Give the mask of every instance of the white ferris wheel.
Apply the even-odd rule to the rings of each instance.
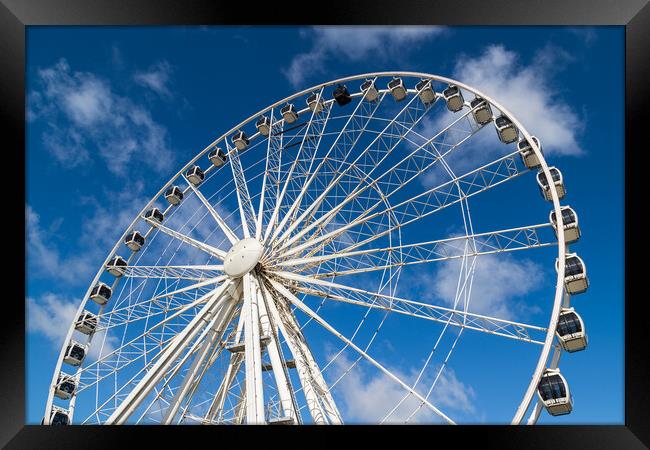
[[[453,402],[445,401],[443,379],[460,354],[474,346],[483,355],[500,345],[511,345],[509,367],[523,367],[521,387],[509,379],[504,386],[495,386],[505,362],[490,363],[488,358],[476,358],[471,369],[492,382],[470,384],[476,396],[504,393],[500,406],[512,424],[535,423],[544,409],[553,416],[572,412],[573,398],[558,365],[561,353],[583,350],[588,345],[583,321],[570,304],[571,296],[586,291],[588,283],[584,261],[567,247],[581,237],[576,212],[560,203],[566,192],[561,172],[544,161],[541,144],[512,114],[495,100],[458,81],[425,73],[384,72],[358,75],[320,84],[270,105],[227,131],[188,162],[143,208],[113,247],[88,289],[67,334],[53,374],[43,424],[342,424],[354,406],[353,390],[340,388],[363,367],[398,389],[400,395],[377,411],[377,422],[410,422],[426,411],[429,423],[455,423]],[[541,292],[536,314],[502,318],[473,307],[483,293],[473,289],[474,276],[483,259],[544,252],[552,257],[548,290]],[[448,301],[412,294],[430,288],[425,278],[414,284],[412,274],[445,264],[453,269],[455,290]],[[519,222],[520,215],[492,213],[484,198],[513,210],[511,196],[522,195],[537,221]],[[387,363],[384,345],[419,369],[409,375]],[[540,194],[530,199],[525,187],[538,184]],[[415,357],[414,348],[429,350]]]

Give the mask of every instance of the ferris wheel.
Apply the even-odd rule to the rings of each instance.
[[[585,262],[568,247],[581,238],[576,211],[560,203],[567,193],[560,169],[547,165],[540,142],[504,106],[470,86],[445,77],[413,72],[366,73],[323,83],[272,104],[225,132],[178,171],[137,215],[109,253],[80,304],[57,360],[45,410],[43,424],[336,424],[353,422],[364,376],[380,380],[399,395],[390,397],[377,386],[376,422],[462,423],[464,413],[445,394],[452,369],[478,398],[500,392],[499,408],[511,424],[535,423],[544,409],[551,415],[569,414],[574,406],[568,383],[559,368],[559,356],[587,348],[585,325],[571,303],[572,296],[588,290]],[[537,302],[501,315],[476,302],[487,295],[490,282],[475,279],[483,263],[516,255],[543,260],[550,271],[526,264],[532,278],[547,288],[536,294]],[[500,348],[516,360],[506,363],[523,371],[519,385],[512,377],[498,387],[505,364],[486,355]],[[448,297],[431,295],[435,282],[427,277],[441,266],[453,276]]]

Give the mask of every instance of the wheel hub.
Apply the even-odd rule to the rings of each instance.
[[[263,252],[263,248],[260,242],[254,238],[245,238],[235,243],[227,253],[224,259],[224,270],[227,275],[232,278],[239,278],[252,270],[258,263]]]

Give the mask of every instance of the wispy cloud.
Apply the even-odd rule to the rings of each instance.
[[[371,371],[364,366],[358,365],[347,374],[335,388],[342,409],[348,423],[379,423],[403,398],[407,391],[393,380],[377,370]],[[472,414],[476,412],[473,402],[475,394],[471,387],[461,382],[451,368],[446,368],[442,372],[429,399],[434,405],[446,413],[453,411],[457,413]],[[415,396],[410,396],[387,419],[387,423],[403,423],[417,409],[421,402]],[[443,420],[424,405],[409,421],[409,423],[439,423]],[[388,368],[391,372],[411,386],[417,377],[418,370],[414,367],[405,371],[398,368]],[[335,362],[334,372],[338,375],[344,373],[353,361],[341,354]],[[432,373],[420,379],[418,392],[423,391],[425,395],[434,378]]]
[[[70,325],[76,317],[76,313],[81,299],[72,299],[53,293],[49,292],[37,298],[27,297],[27,330],[31,333],[41,334],[48,339],[54,349],[61,349]],[[118,336],[107,334],[103,329],[95,334],[88,352],[88,358],[94,360],[113,351],[119,344]]]
[[[534,313],[536,309],[527,304],[521,299],[538,289],[544,278],[543,268],[537,263],[527,259],[519,260],[508,254],[479,255],[475,264],[469,310],[475,313],[488,315],[499,318],[510,319],[526,314]],[[401,283],[403,294],[433,304],[442,304],[449,307],[454,305],[461,266],[461,259],[455,259],[440,263],[434,270],[421,270],[403,275]],[[459,304],[462,310],[462,297]]]
[[[167,61],[163,60],[152,66],[147,71],[137,71],[133,77],[136,83],[148,88],[165,98],[170,98],[172,94],[168,86],[172,69],[171,65]]]
[[[283,72],[291,84],[296,88],[301,87],[305,80],[312,75],[324,73],[328,63],[337,63],[344,59],[348,61],[357,62],[369,58],[377,60],[387,60],[396,56],[402,57],[414,47],[422,42],[440,34],[444,31],[444,27],[434,26],[393,26],[389,27],[373,26],[331,26],[327,27],[315,27],[301,32],[301,38],[311,41],[312,45],[309,51],[295,55],[288,68]]]
[[[27,300],[27,327],[28,331],[42,334],[52,342],[53,346],[60,348],[67,333],[69,324],[73,321],[79,304],[79,300],[65,297],[52,293],[46,293],[38,299],[29,297]]]
[[[563,49],[549,45],[537,52],[528,65],[522,64],[520,55],[500,45],[490,45],[482,53],[475,57],[464,55],[457,60],[454,72],[454,77],[494,98],[512,112],[530,132],[540,138],[546,154],[579,155],[584,152],[578,141],[578,135],[584,126],[574,108],[561,97],[561,87],[554,82],[553,76],[571,61],[572,57]]]
[[[159,172],[169,169],[173,160],[173,154],[169,146],[166,128],[154,120],[148,109],[126,97],[113,92],[110,83],[91,73],[73,71],[64,58],[52,66],[38,71],[35,90],[29,95],[28,118],[35,121],[42,119],[47,129],[42,136],[43,144],[60,164],[72,168],[93,160],[95,155],[99,155],[110,171],[117,175],[126,176],[131,163],[135,161]]]
[[[26,252],[31,276],[41,276],[54,280],[72,283],[78,282],[81,277],[88,276],[92,269],[89,264],[93,259],[90,254],[82,251],[69,256],[62,255],[56,244],[53,227],[46,228],[42,225],[39,214],[26,204],[25,216],[27,233]],[[60,223],[59,219],[53,223]]]
[[[593,27],[583,26],[576,27],[569,27],[565,30],[582,40],[584,44],[588,46],[594,42],[597,38],[597,33]]]
[[[75,286],[89,282],[89,277],[97,270],[111,248],[142,207],[149,200],[144,193],[144,184],[140,181],[133,183],[125,183],[120,191],[105,191],[103,197],[87,196],[81,198],[80,203],[89,214],[80,217],[80,230],[76,241],[66,240],[67,247],[74,251],[65,253],[52,224],[56,225],[63,221],[63,218],[57,218],[50,225],[44,224],[38,212],[31,205],[26,205],[25,215],[27,234],[27,260],[30,277],[39,277],[48,279],[55,283],[63,282]]]

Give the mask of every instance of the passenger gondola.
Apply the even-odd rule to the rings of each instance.
[[[573,406],[573,402],[567,382],[563,375],[561,374],[559,369],[546,369],[538,385],[537,391],[541,402],[549,413],[554,416],[569,414],[572,410]]]
[[[227,160],[227,155],[220,149],[222,148],[215,148],[208,154],[208,158],[212,164],[216,167],[220,167],[224,165],[225,164]]]
[[[578,222],[578,217],[575,211],[569,206],[562,206],[560,208],[562,216],[564,237],[566,245],[579,240],[581,233]],[[551,210],[549,217],[549,220],[557,236],[558,231],[555,211]]]
[[[282,107],[281,110],[281,114],[285,122],[289,124],[293,123],[298,119],[298,115],[296,109],[294,105],[289,103]]]
[[[109,262],[106,267],[108,272],[112,275],[116,277],[120,277],[124,275],[126,267],[128,265],[126,260],[120,256],[116,254]]]
[[[575,311],[573,308],[562,308],[559,317],[556,329],[556,335],[563,349],[570,353],[584,350],[587,346],[587,337],[583,320]]]
[[[99,305],[103,305],[107,303],[110,298],[112,294],[112,289],[104,283],[100,282],[94,286],[90,294],[90,298]]]
[[[201,168],[195,165],[186,170],[185,176],[192,185],[196,186],[200,185],[204,181],[205,175]]]
[[[523,139],[518,142],[518,149],[519,151],[525,166],[530,169],[535,168],[540,166],[541,164],[540,160],[530,144],[527,140]],[[537,145],[541,153],[543,154],[542,146],[538,139],[534,136],[530,137]]]
[[[73,366],[77,366],[81,365],[86,355],[87,351],[87,346],[79,343],[73,340],[71,340],[68,345],[65,353],[63,358],[63,362]]]
[[[433,103],[436,99],[436,94],[432,87],[430,80],[426,79],[422,79],[421,81],[416,84],[416,90],[418,91],[418,95],[421,101],[426,105]]]
[[[67,374],[60,372],[58,378],[54,394],[59,398],[64,400],[68,400],[74,395],[77,385],[77,381],[75,376]]]
[[[377,99],[379,95],[379,91],[377,89],[373,80],[365,80],[361,85],[360,89],[364,94],[363,99],[372,102]]]
[[[560,200],[564,198],[566,194],[566,190],[563,181],[563,177],[561,173],[557,168],[553,167],[549,167],[549,169],[558,197]],[[552,196],[550,187],[545,174],[541,169],[537,175],[537,182],[540,188],[540,192],[544,198],[548,201],[552,201]]]
[[[75,330],[83,334],[88,335],[92,335],[95,331],[97,327],[98,323],[98,317],[94,314],[88,311],[84,310],[80,315],[75,325]]]
[[[310,110],[316,113],[320,113],[323,109],[323,101],[319,93],[313,93],[307,98],[306,102]]]
[[[157,208],[152,208],[145,213],[145,218],[158,224],[162,223],[164,219],[164,214]]]
[[[69,412],[62,408],[56,406],[52,406],[52,409],[50,413],[49,422],[50,425],[69,425],[70,421],[69,416]]]
[[[175,206],[181,203],[183,199],[184,195],[181,189],[177,186],[170,186],[166,191],[164,195],[165,199],[171,204]]]
[[[472,109],[472,114],[476,122],[480,125],[484,125],[488,123],[492,120],[493,116],[492,111],[490,105],[486,100],[482,98],[477,96],[470,102],[470,106]]]
[[[501,141],[506,144],[509,144],[516,141],[518,137],[518,130],[512,122],[507,116],[501,115],[495,121],[495,125],[498,136]]]
[[[351,96],[346,86],[341,84],[339,84],[335,89],[333,93],[333,97],[339,106],[345,106],[351,102]]]
[[[259,132],[264,136],[269,136],[271,129],[271,122],[269,117],[261,115],[258,119],[256,123],[256,127]]]
[[[589,283],[587,275],[586,267],[582,259],[576,253],[570,253],[565,255],[565,266],[564,283],[567,294],[576,295],[584,292],[589,288]],[[556,272],[559,267],[559,261],[556,260]]]
[[[443,96],[446,102],[447,108],[452,112],[458,112],[463,108],[464,104],[464,99],[460,90],[456,85],[451,85],[443,91]]]
[[[145,243],[145,238],[139,231],[133,231],[126,236],[124,241],[126,246],[130,249],[135,252],[139,251]]]
[[[249,140],[247,136],[243,131],[239,130],[231,138],[232,142],[239,151],[244,151],[248,146],[250,141]]]
[[[402,101],[407,96],[407,92],[402,79],[398,77],[394,77],[388,84],[388,88],[391,94],[396,101]]]

